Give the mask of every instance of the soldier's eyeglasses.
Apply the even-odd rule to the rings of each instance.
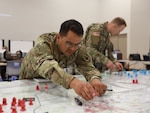
[[[63,38],[62,38],[66,44],[67,47],[70,48],[74,47],[75,49],[79,49],[80,48],[82,44],[81,43],[75,44],[66,40]]]

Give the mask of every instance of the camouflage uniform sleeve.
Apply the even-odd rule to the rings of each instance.
[[[39,67],[37,71],[39,75],[40,75],[45,78],[50,80],[57,84],[61,85],[67,89],[71,87],[69,87],[70,85],[70,83],[74,77],[68,73],[63,70],[65,69],[63,69],[58,65],[57,61],[53,60],[48,60],[44,61],[40,67]]]
[[[37,70],[38,74],[44,77],[45,78],[49,79],[58,84],[63,86],[64,87],[68,89],[70,85],[70,83],[74,77],[65,71],[64,70],[64,69],[60,67],[58,63],[53,57],[52,53],[50,49],[50,47],[46,47],[46,45],[44,46],[43,44],[40,48],[46,52],[42,53],[46,55],[44,56],[51,56],[51,59],[45,59],[43,63],[41,64]],[[45,57],[41,58],[44,59],[44,58]]]
[[[99,41],[100,39],[100,24],[96,23],[92,23],[94,24],[89,25],[86,31],[86,34],[83,40],[83,44],[86,46],[87,46],[88,51],[92,58],[93,62],[99,63],[103,63],[105,66],[109,60],[108,58],[96,49]]]
[[[41,35],[36,42],[35,46],[32,49],[28,54],[24,60],[23,65],[24,68],[22,68],[23,73],[21,79],[28,78],[38,77],[41,76],[49,80],[51,80],[55,83],[61,85],[66,88],[69,88],[70,84],[70,83],[74,77],[68,73],[63,70],[64,69],[60,67],[58,63],[55,59],[53,55],[53,51],[50,46],[49,40],[47,39],[45,39],[49,37],[49,35]],[[46,41],[47,40],[49,41]]]
[[[90,82],[92,79],[97,78],[101,80],[101,75],[99,71],[93,66],[91,57],[90,56],[87,51],[86,47],[85,46],[83,47],[82,45],[82,49],[81,47],[78,53],[78,55],[76,61],[77,69],[85,76],[86,80]]]
[[[111,41],[109,40],[108,44],[106,49],[108,50],[108,57],[111,61],[115,62],[116,60],[113,55],[112,53],[113,51],[113,45]]]
[[[108,63],[109,59],[110,58],[108,58],[100,52],[96,50],[96,49],[91,47],[87,47],[88,52],[92,58],[93,62],[99,63],[103,63],[105,65]]]

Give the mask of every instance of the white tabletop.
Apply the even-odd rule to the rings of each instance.
[[[138,75],[138,77],[136,78],[132,72],[125,72],[121,75],[120,73],[116,72],[115,72],[111,75],[103,75],[103,82],[107,84],[108,88],[114,90],[112,91],[106,91],[105,95],[104,95],[100,97],[96,97],[92,100],[90,101],[86,101],[80,97],[76,95],[74,91],[72,89],[68,90],[51,82],[45,83],[39,83],[35,81],[31,80],[20,80],[9,82],[0,82],[0,102],[2,102],[2,99],[5,98],[7,99],[8,103],[5,107],[4,105],[3,108],[4,113],[10,113],[11,111],[11,102],[13,97],[16,97],[16,99],[21,99],[25,97],[27,98],[31,97],[35,98],[35,101],[33,101],[33,105],[29,105],[29,102],[26,102],[26,110],[25,112],[21,112],[19,107],[16,104],[17,112],[18,113],[150,113],[150,105],[149,107],[150,99],[150,75],[148,71],[147,74],[143,74],[143,71],[139,71],[136,76]],[[83,105],[81,106],[77,105],[74,100],[75,97],[79,98],[82,101]],[[133,78],[134,80],[138,79],[138,84],[136,83],[132,84]],[[40,90],[38,92],[36,89],[36,85],[40,86]],[[45,84],[48,84],[48,90],[44,89]],[[86,80],[80,75],[78,75],[79,79]]]

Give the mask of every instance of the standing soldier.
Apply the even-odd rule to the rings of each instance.
[[[97,69],[99,69],[100,72],[103,72],[109,68],[110,69],[114,69],[115,65],[118,69],[119,70],[123,70],[123,67],[121,63],[117,62],[117,60],[113,57],[112,52],[113,46],[109,38],[111,36],[119,35],[120,32],[126,27],[126,23],[125,20],[119,17],[115,17],[111,22],[107,22],[100,24],[102,23],[94,23],[88,26],[88,27],[86,31],[85,37],[83,41],[85,45],[86,45],[93,60],[93,63]]]
[[[33,47],[25,57],[22,62],[20,73],[20,79],[30,79],[36,77],[43,77],[65,87],[66,89],[71,88],[73,88],[77,94],[87,100],[91,100],[96,94],[96,96],[104,94],[107,87],[106,85],[101,82],[101,76],[98,70],[93,66],[91,57],[89,55],[86,49],[86,47],[81,45],[82,36],[84,31],[82,25],[77,21],[72,19],[64,22],[61,26],[59,33],[46,33],[41,35],[37,40],[34,47]],[[85,77],[88,82],[86,82],[82,81],[63,70],[72,64],[75,63],[78,69]]]

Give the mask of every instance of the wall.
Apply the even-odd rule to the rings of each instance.
[[[7,43],[8,38],[9,39],[14,40],[36,40],[37,37],[41,34],[46,32],[59,31],[60,24],[64,21],[72,18],[76,19],[82,23],[85,30],[89,24],[90,24],[94,22],[102,22],[109,21],[115,17],[119,16],[124,18],[127,22],[128,26],[123,32],[123,33],[127,33],[128,38],[126,39],[130,39],[130,24],[131,16],[130,18],[131,12],[131,1],[129,0],[76,0],[0,0],[0,15],[1,13],[0,20],[0,38],[4,38]],[[130,45],[127,45],[128,49],[127,50],[129,53],[129,49]],[[3,16],[1,15],[4,14],[9,14],[7,15]]]
[[[150,11],[149,13],[150,9],[150,1],[148,0],[132,0],[131,11],[132,12],[131,15],[131,29],[130,46],[130,52],[133,53],[140,53],[142,58],[143,53],[144,54],[147,54],[149,50],[150,42]]]
[[[110,39],[114,46],[113,47],[116,52],[120,52],[118,51],[116,50],[120,50],[120,51],[122,54],[122,59],[125,60],[128,58],[127,55],[127,34],[121,34],[117,36],[112,36]]]

